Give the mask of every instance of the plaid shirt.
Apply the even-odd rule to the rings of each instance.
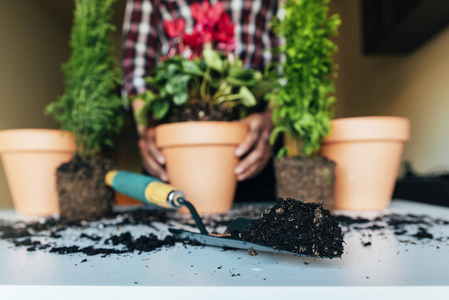
[[[194,21],[191,15],[189,5],[195,2],[202,2],[197,0],[128,0],[123,29],[124,38],[122,67],[124,83],[124,95],[130,96],[142,93],[147,89],[143,78],[152,74],[151,70],[157,63],[159,57],[167,55],[170,48],[170,40],[166,34],[163,24],[164,19],[170,20],[181,17],[186,20],[186,32],[192,30]],[[222,0],[223,5],[235,26],[235,38],[237,46],[235,53],[243,62],[245,67],[261,70],[273,59],[270,51],[263,51],[279,45],[278,40],[271,29],[270,22],[277,13],[278,7],[278,0]],[[218,0],[210,0],[212,5]]]

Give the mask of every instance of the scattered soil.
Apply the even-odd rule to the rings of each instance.
[[[159,124],[166,123],[182,122],[191,121],[233,121],[239,119],[239,114],[237,110],[233,109],[228,106],[220,105],[222,106],[211,105],[210,103],[196,102],[198,103],[187,104],[183,106],[175,106],[171,108],[165,118],[160,121]]]
[[[371,246],[373,244],[370,242],[365,242],[361,244],[365,247]]]
[[[177,241],[175,237],[169,236],[162,240],[153,234],[146,236],[141,236],[135,240],[129,231],[120,235],[113,235],[104,242],[105,245],[125,246],[120,249],[112,248],[95,248],[91,246],[81,248],[77,246],[52,247],[49,252],[52,253],[63,254],[82,253],[91,256],[100,254],[104,255],[117,254],[130,253],[136,251],[140,253],[145,252],[151,252],[161,248],[164,246],[174,246],[175,242]]]
[[[427,229],[420,227],[419,229],[418,227],[418,232],[413,236],[420,240],[421,239],[433,239],[433,235],[428,232]]]
[[[406,214],[402,215],[398,214],[386,214],[373,219],[367,219],[358,217],[354,218],[342,215],[336,216],[336,220],[343,228],[344,234],[348,234],[352,231],[356,231],[362,233],[362,236],[370,238],[376,232],[379,234],[384,235],[386,231],[391,231],[396,236],[402,238],[406,237],[411,238],[408,240],[399,240],[399,242],[405,242],[413,244],[417,243],[414,241],[427,240],[431,240],[440,242],[444,239],[449,241],[449,237],[440,237],[436,238],[428,230],[435,226],[445,226],[449,225],[449,221],[432,217],[425,215]],[[372,245],[372,241],[361,240],[362,245],[365,247]]]
[[[325,208],[332,211],[334,207],[335,162],[331,161],[324,157],[315,157],[311,158],[298,156],[299,157],[288,157],[280,159],[275,159],[274,164],[275,168],[277,197],[284,198],[290,197],[303,202],[324,203]]]
[[[230,233],[232,237],[251,242],[272,247],[276,249],[317,257],[340,257],[343,252],[343,239],[342,230],[328,210],[324,209],[322,204],[312,203],[307,203],[290,198],[284,199],[279,199],[275,205],[265,214],[260,218],[249,224],[243,231]]]
[[[75,156],[71,161],[60,166],[57,171],[57,188],[59,197],[60,211],[61,218],[69,220],[94,220],[106,216],[111,215],[114,201],[114,191],[106,184],[104,179],[107,172],[113,169],[111,162],[100,158],[91,158],[85,159]]]
[[[282,245],[288,252],[295,249],[285,248],[305,244],[307,252],[314,256],[334,256],[331,247],[338,248],[341,243],[341,228],[344,235],[354,232],[361,232],[361,243],[363,247],[376,247],[371,238],[374,235],[382,235],[388,231],[384,238],[396,238],[398,242],[412,245],[423,244],[433,241],[439,243],[447,243],[449,236],[439,236],[432,228],[438,226],[449,226],[449,221],[424,215],[401,214],[387,214],[371,219],[341,215],[333,217],[319,204],[283,201],[285,203],[277,203],[271,210],[267,210],[266,205],[244,205],[226,214],[203,216],[203,221],[210,233],[223,233],[228,224],[237,218],[259,219],[249,225],[256,232],[271,222],[272,232],[269,226],[265,228],[275,242],[278,237],[274,236],[274,232],[288,233],[294,237],[284,245],[284,240],[278,238],[279,250]],[[189,243],[186,241],[176,240],[173,236],[161,231],[156,223],[166,223],[173,227],[189,230],[197,230],[194,222],[188,214],[179,214],[169,211],[140,208],[113,214],[107,217],[94,221],[73,221],[63,218],[49,218],[30,223],[22,222],[0,222],[0,238],[9,242],[17,247],[23,247],[30,251],[43,251],[63,255],[75,253],[104,256],[158,251],[167,247],[171,247],[177,243]],[[142,236],[135,236],[135,226],[144,226],[150,232]],[[251,235],[251,229],[245,232],[257,243],[262,243]],[[302,230],[309,233],[298,237],[297,232]],[[247,255],[257,255],[257,251],[249,250]],[[333,227],[334,231],[330,234],[324,229]],[[287,219],[283,226],[279,224],[281,218]],[[342,228],[336,227],[335,220]],[[337,249],[337,256],[342,255]],[[292,243],[296,237],[296,244]],[[291,225],[296,224],[298,228]]]
[[[154,211],[142,209],[112,215],[99,221],[90,222],[84,221],[69,221],[66,219],[50,218],[36,222],[27,223],[23,222],[18,222],[7,225],[0,225],[0,238],[9,241],[18,247],[27,247],[27,251],[34,251],[43,250],[61,255],[76,253],[82,253],[89,256],[96,255],[101,255],[104,257],[113,254],[120,254],[131,253],[137,251],[139,254],[143,252],[151,252],[166,247],[172,246],[177,242],[183,242],[170,235],[160,239],[155,234],[151,234],[134,238],[130,232],[125,232],[120,234],[107,236],[106,238],[102,232],[105,227],[113,227],[119,229],[128,226],[147,225],[155,229],[152,222],[164,222],[168,221],[166,212],[158,210]],[[98,234],[89,234],[82,232],[76,240],[90,241],[92,245],[83,247],[79,245],[60,246],[58,241],[62,239],[65,232],[70,232],[74,230],[91,230],[97,228]],[[46,243],[40,240],[44,236]]]

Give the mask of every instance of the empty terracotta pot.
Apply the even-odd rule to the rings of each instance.
[[[336,177],[335,188],[335,205],[336,209],[357,210],[382,210],[389,206],[400,166],[404,145],[410,135],[410,123],[407,118],[380,116],[378,117],[365,117],[345,118],[332,120],[331,132],[323,142],[321,154],[326,157],[336,162],[335,173]]]
[[[193,204],[200,214],[213,213],[223,213],[231,209],[233,202],[237,182],[234,172],[238,160],[234,153],[236,148],[245,138],[248,129],[243,125],[235,122],[217,122],[199,121],[197,122],[183,122],[160,125],[156,127],[156,145],[161,148],[166,159],[166,168],[171,184],[183,191],[189,201]],[[180,212],[189,212],[184,207]]]
[[[76,149],[75,139],[72,134],[60,130],[44,129],[13,129],[0,131],[0,153],[14,207],[19,214],[37,216],[48,216],[59,212],[59,208],[58,197],[56,189],[56,170],[61,164],[69,161]]]

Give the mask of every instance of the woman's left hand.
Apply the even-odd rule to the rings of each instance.
[[[248,133],[244,141],[239,145],[235,151],[236,156],[241,159],[239,163],[235,169],[235,173],[238,181],[242,181],[254,177],[260,173],[266,165],[270,158],[272,151],[272,147],[269,142],[270,134],[273,127],[272,120],[272,113],[270,109],[268,109],[261,113],[256,113],[252,114],[240,121],[242,123],[247,125]]]

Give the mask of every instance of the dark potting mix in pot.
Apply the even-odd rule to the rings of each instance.
[[[199,102],[188,103],[182,106],[174,106],[167,114],[163,119],[156,123],[160,124],[181,122],[196,121],[233,121],[239,119],[238,110],[234,109],[231,107],[224,105],[213,105],[209,103],[198,101]]]

